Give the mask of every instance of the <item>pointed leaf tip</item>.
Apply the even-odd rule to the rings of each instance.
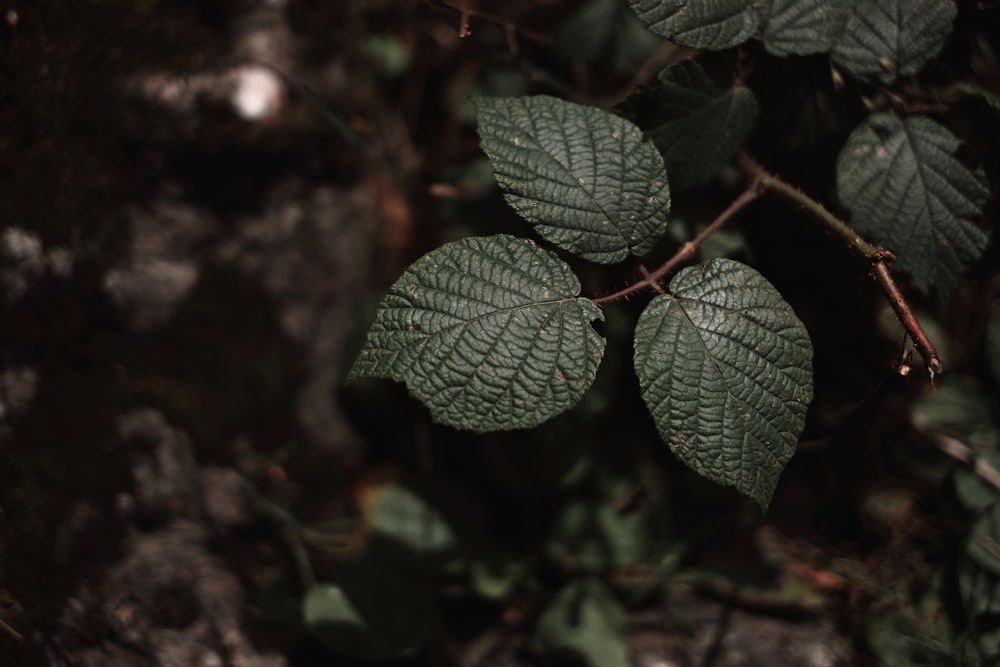
[[[781,471],[794,453],[812,395],[812,347],[806,330],[777,290],[755,270],[732,260],[718,259],[679,272],[670,283],[671,294],[657,296],[642,313],[635,332],[635,368],[639,377],[641,393],[663,439],[686,465],[713,481],[736,488],[767,509]]]

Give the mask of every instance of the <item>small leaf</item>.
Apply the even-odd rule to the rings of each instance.
[[[442,515],[411,491],[400,484],[389,484],[368,490],[365,514],[367,522],[376,533],[390,540],[396,545],[405,549],[415,557],[432,561],[445,562],[458,555],[459,547],[456,536]]]
[[[653,32],[681,45],[694,48],[723,49],[738,45],[748,40],[759,32],[762,6],[768,4],[767,0],[703,0],[696,2],[685,0],[628,0],[629,5],[644,24]]]
[[[663,155],[672,186],[675,190],[705,182],[714,176],[738,150],[752,131],[757,109],[756,99],[748,88],[741,86],[723,88],[715,83],[696,60],[686,60],[675,64],[659,73],[660,87],[645,89],[627,99],[618,110],[641,127],[653,141]]]
[[[625,260],[630,253],[639,256],[648,252],[665,231],[670,199],[663,161],[653,145],[647,142],[634,124],[602,110],[544,96],[520,98],[480,98],[476,100],[482,147],[491,161],[498,182],[509,204],[525,219],[536,226],[537,233],[563,249],[592,261],[609,264]]]
[[[753,269],[732,260],[718,259],[679,272],[670,283],[672,294],[658,296],[647,306],[637,325],[635,337],[635,366],[643,398],[652,415],[662,438],[685,464],[712,481],[733,487],[757,501],[766,511],[781,471],[794,452],[812,394],[812,347],[806,330],[776,289]]]
[[[589,299],[579,298],[580,282],[565,263],[529,240],[501,235],[492,237],[469,238],[444,245],[415,261],[391,288],[380,304],[362,351],[348,375],[348,381],[363,377],[385,377],[406,382],[410,391],[429,408],[434,419],[457,428],[486,431],[533,427],[575,405],[592,383],[604,351],[604,340],[593,328],[590,321],[603,318],[601,310]]]
[[[637,564],[646,553],[647,539],[646,516],[641,512],[620,512],[613,503],[581,500],[567,505],[557,516],[546,550],[553,558],[585,571],[597,573],[620,567]]]
[[[950,35],[957,10],[953,0],[858,0],[848,21],[844,33],[832,51],[833,60],[856,78],[871,80],[883,84],[889,84],[899,76],[909,76],[917,73],[941,51]]]
[[[840,38],[844,31],[853,4],[853,0],[771,0],[769,14],[763,22],[763,30],[759,36],[768,51],[776,56],[802,55],[829,51]]]
[[[628,651],[625,638],[625,614],[604,583],[595,578],[575,579],[557,593],[539,619],[536,630],[537,637],[546,648],[556,654],[567,654],[589,667],[626,667]]]
[[[302,601],[302,613],[306,625],[319,640],[337,652],[368,660],[384,660],[397,659],[413,654],[427,641],[432,625],[433,600],[427,585],[390,569],[371,567],[363,560],[349,567],[339,583],[317,583],[308,589]]]
[[[933,285],[938,285],[942,298],[951,295],[967,265],[980,257],[986,246],[988,235],[974,224],[988,195],[984,174],[970,171],[952,156],[960,143],[946,128],[927,118],[914,116],[902,121],[889,114],[880,113],[872,115],[850,135],[838,158],[837,169],[838,195],[851,212],[853,225],[896,254],[898,267],[909,272],[918,288],[926,292]]]

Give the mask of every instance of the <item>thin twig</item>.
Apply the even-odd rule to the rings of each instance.
[[[480,11],[449,0],[430,0],[435,4],[459,12],[459,36],[463,38],[471,34],[469,23],[469,17],[475,17],[503,28],[505,32],[510,46],[511,33],[515,33],[537,43],[548,44],[552,41],[550,36],[540,32],[528,30],[507,19],[491,14]],[[511,52],[516,56],[517,50],[515,45]]]
[[[939,356],[923,329],[919,321],[913,313],[895,282],[890,272],[885,258],[876,260],[872,267],[873,276],[885,293],[894,311],[913,341],[916,348],[923,358],[932,382],[942,371],[943,366]]]
[[[873,261],[879,253],[884,253],[884,250],[867,242],[845,223],[831,213],[821,204],[798,189],[772,174],[746,153],[739,153],[739,164],[744,171],[760,179],[762,187],[783,197],[801,206],[826,225],[827,229],[845,241],[849,248],[863,259]]]
[[[651,275],[644,265],[640,264],[639,269],[640,272],[645,279],[650,281],[650,287],[659,294],[663,294],[667,292],[666,291],[659,282],[651,279]]]
[[[699,234],[679,248],[676,253],[661,266],[650,274],[642,269],[643,276],[642,280],[614,293],[594,299],[594,303],[600,304],[616,300],[634,293],[647,287],[662,292],[662,288],[657,290],[660,280],[677,269],[677,267],[691,259],[701,244],[748,204],[759,197],[763,192],[760,178],[755,178],[750,184],[709,226],[702,230]]]
[[[23,642],[23,635],[22,635],[8,624],[2,619],[0,619],[0,628],[10,635],[14,639],[19,642]]]
[[[1000,489],[1000,472],[989,463],[978,455],[970,446],[958,439],[934,428],[922,415],[916,414],[911,419],[913,426],[920,432],[928,436],[941,451],[958,460],[970,465],[974,473],[995,488]]]
[[[824,206],[801,191],[768,171],[747,154],[741,153],[739,157],[740,167],[760,181],[761,187],[799,205],[825,226],[827,230],[838,236],[859,259],[870,265],[872,276],[882,289],[899,319],[923,358],[931,381],[942,372],[943,366],[940,358],[896,283],[887,265],[896,257],[886,249],[868,243],[844,222],[828,211]]]

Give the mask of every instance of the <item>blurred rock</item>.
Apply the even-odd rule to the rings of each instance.
[[[73,255],[64,248],[52,248],[46,252],[38,235],[20,227],[12,226],[0,230],[0,300],[8,304],[12,304],[21,299],[31,287],[40,281],[48,272],[60,278],[66,278],[71,274],[73,265]]]
[[[149,211],[134,207],[127,212],[128,224],[132,236],[129,255],[122,264],[106,273],[103,280],[103,288],[131,328],[138,333],[148,333],[161,327],[169,321],[178,303],[187,295],[197,282],[199,275],[197,244],[216,227],[215,219],[207,212],[177,201],[166,198],[156,202]]]
[[[10,416],[19,414],[25,411],[34,399],[36,395],[40,379],[37,369],[30,366],[11,366],[4,368],[0,368],[0,422]]]

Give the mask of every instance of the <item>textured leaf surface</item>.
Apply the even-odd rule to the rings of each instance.
[[[845,29],[847,20],[851,13],[852,0],[771,0],[767,19],[763,21],[763,28],[760,37],[768,51],[775,55],[784,56],[795,54],[809,54],[829,51],[840,38]]]
[[[578,663],[591,667],[626,667],[628,663],[628,651],[625,635],[625,614],[604,583],[596,579],[575,579],[557,593],[538,621],[536,633],[543,646],[557,654],[566,653],[573,655]]]
[[[803,54],[822,52],[830,50],[843,33],[853,0],[702,0],[695,2],[688,0],[629,0],[629,4],[643,23],[653,32],[684,46],[709,49],[723,49],[735,46],[756,37],[762,39],[767,49],[776,55]]]
[[[748,88],[741,86],[725,89],[715,83],[696,60],[678,62],[659,74],[660,87],[646,89],[632,96],[621,106],[620,111],[645,131],[663,155],[674,190],[707,181],[735,154],[752,130],[757,108],[755,97]]]
[[[942,296],[950,295],[967,265],[978,258],[986,248],[987,235],[974,224],[988,195],[984,175],[967,169],[952,156],[960,143],[946,128],[927,118],[912,116],[904,122],[889,114],[874,114],[851,134],[838,159],[837,174],[839,198],[851,210],[853,226],[897,254],[897,267],[909,272],[920,289],[927,291],[931,285],[937,285]]]
[[[406,382],[410,391],[429,408],[435,420],[458,428],[485,431],[532,427],[573,406],[593,382],[605,345],[590,323],[603,314],[591,300],[579,297],[580,283],[565,262],[528,240],[502,235],[483,238],[469,238],[442,246],[416,261],[391,288],[380,304],[361,353],[347,378],[386,377]]]
[[[648,252],[665,231],[670,199],[663,159],[635,125],[603,110],[582,106],[545,96],[518,98],[479,98],[476,102],[482,146],[491,161],[498,182],[509,204],[546,239],[570,252],[598,263],[613,263]]]
[[[724,49],[743,43],[757,34],[762,16],[761,7],[768,4],[767,0],[699,0],[695,2],[688,0],[628,0],[629,4],[643,23],[653,32],[681,45],[695,48]]]
[[[670,283],[671,294],[658,296],[647,306],[637,325],[635,339],[635,366],[643,398],[663,439],[686,465],[713,481],[734,487],[767,508],[781,471],[794,452],[812,394],[812,347],[806,330],[776,289],[754,270],[733,260],[718,259],[681,271]]]
[[[953,0],[858,0],[849,18],[843,35],[834,47],[832,54],[834,61],[853,76],[889,85],[899,75],[909,76],[917,73],[939,53],[949,38],[957,10]]]

